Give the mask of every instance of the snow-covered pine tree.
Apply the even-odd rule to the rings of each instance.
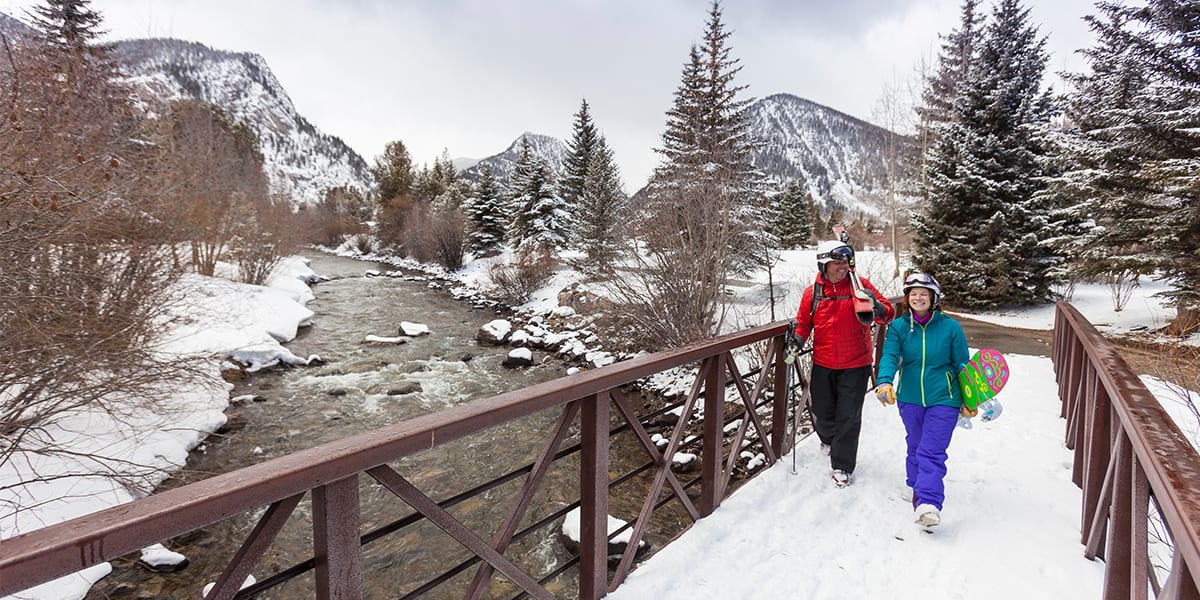
[[[750,157],[757,146],[747,111],[750,100],[738,99],[745,87],[733,82],[740,69],[739,61],[730,57],[729,34],[725,29],[719,0],[712,1],[702,43],[691,47],[672,106],[668,111],[662,147],[655,150],[663,157],[646,188],[634,226],[638,239],[636,286],[625,286],[614,309],[625,312],[616,319],[634,324],[641,342],[657,348],[665,344],[681,344],[708,337],[721,328],[725,317],[723,289],[730,278],[762,266],[765,258],[761,234],[766,230],[765,177],[754,166]]]
[[[563,174],[559,182],[559,194],[564,201],[567,212],[575,219],[579,218],[576,208],[583,194],[588,171],[600,137],[589,111],[589,106],[586,99],[582,99],[579,111],[574,115],[573,134],[567,146],[567,153],[564,159]],[[587,242],[580,238],[578,232],[573,232],[571,237],[582,243]]]
[[[1127,115],[1130,125],[1122,130],[1122,141],[1126,148],[1137,149],[1138,169],[1129,180],[1117,182],[1131,205],[1127,212],[1139,215],[1148,226],[1148,242],[1146,249],[1156,269],[1170,282],[1172,289],[1164,294],[1177,309],[1177,316],[1172,328],[1180,332],[1200,329],[1200,213],[1200,60],[1200,35],[1200,4],[1193,0],[1147,0],[1144,6],[1126,8],[1137,35],[1132,50],[1135,59],[1147,68],[1149,85],[1142,87],[1134,97]]]
[[[465,204],[465,210],[471,225],[471,231],[469,237],[469,249],[478,256],[488,256],[496,254],[501,248],[510,220],[503,191],[494,176],[493,170],[490,165],[485,165],[471,196]]]
[[[1149,274],[1155,270],[1144,242],[1151,237],[1152,222],[1157,216],[1140,209],[1141,200],[1130,200],[1143,185],[1128,186],[1139,167],[1140,145],[1126,135],[1135,95],[1148,85],[1144,66],[1132,52],[1134,38],[1128,27],[1129,16],[1122,6],[1102,3],[1097,7],[1101,14],[1084,17],[1097,39],[1092,47],[1081,51],[1089,65],[1089,72],[1066,75],[1071,90],[1063,99],[1064,124],[1049,129],[1046,138],[1057,173],[1047,178],[1046,189],[1039,193],[1054,209],[1049,216],[1056,236],[1047,240],[1064,259],[1050,275],[1067,281],[1101,276],[1111,278]]]
[[[565,210],[565,204],[558,194],[553,182],[550,167],[544,158],[531,156],[527,168],[520,178],[513,180],[518,184],[511,204],[516,208],[510,230],[513,240],[520,246],[530,246],[553,251],[565,248],[569,215]]]
[[[747,109],[752,99],[738,99],[747,86],[735,85],[734,80],[741,67],[738,59],[732,59],[719,0],[715,0],[711,5],[702,44],[691,49],[673,107],[669,110],[662,148],[656,149],[665,159],[655,172],[649,185],[650,219],[667,226],[659,231],[682,232],[684,237],[696,242],[695,248],[725,246],[713,267],[725,275],[744,273],[758,265],[755,233],[766,229],[763,222],[766,184],[765,176],[752,163],[752,153],[759,143],[754,138]],[[697,196],[696,185],[707,188]],[[697,206],[700,199],[713,206]]]
[[[1042,302],[1052,297],[1048,272],[1053,265],[1048,248],[1040,243],[1048,237],[1048,206],[1034,194],[1042,188],[1043,150],[1033,133],[1049,119],[1052,107],[1047,94],[1039,90],[1046,62],[1045,40],[1029,21],[1028,10],[1017,0],[999,0],[983,33],[976,57],[955,104],[954,120],[942,128],[927,165],[929,201],[924,213],[914,217],[919,251],[915,259],[920,268],[936,273],[947,292],[947,300],[958,306],[981,307]]]
[[[791,179],[783,186],[783,190],[773,199],[772,214],[772,232],[776,237],[780,248],[785,249],[804,247],[811,245],[817,228],[815,205],[810,194],[806,190],[805,183],[800,179]]]
[[[966,80],[975,54],[982,16],[977,10],[980,0],[963,0],[960,10],[960,21],[957,29],[942,37],[935,70],[924,82],[920,104],[915,109],[918,118],[917,129],[917,142],[921,148],[931,148],[937,140],[939,129],[955,119],[955,103],[959,95],[962,82]]]
[[[604,138],[600,136],[596,141],[583,190],[578,202],[576,224],[580,247],[586,254],[585,268],[590,271],[602,273],[611,272],[613,262],[619,254],[624,238],[628,207],[628,198],[621,188],[621,180],[613,155]]]

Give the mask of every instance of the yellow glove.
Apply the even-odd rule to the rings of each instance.
[[[896,394],[892,385],[887,383],[878,386],[875,390],[875,394],[882,406],[894,405],[896,402]]]
[[[968,418],[974,418],[978,413],[978,409],[971,409],[964,405],[961,409],[960,414]]]

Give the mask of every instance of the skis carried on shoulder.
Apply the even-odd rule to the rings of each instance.
[[[849,272],[854,290],[853,300],[855,315],[861,325],[868,326],[874,322],[874,306],[869,297],[870,293],[862,285],[853,267],[852,267]],[[862,297],[864,295],[868,296],[866,298]]]
[[[856,272],[856,266],[852,255],[849,262],[849,274],[854,292],[852,300],[856,317],[863,326],[871,326],[874,320],[874,306],[870,298],[870,292],[865,290]],[[834,225],[832,229],[835,235],[841,242],[849,244],[849,237],[846,233],[844,225]]]

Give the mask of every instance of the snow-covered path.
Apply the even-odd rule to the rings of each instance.
[[[610,598],[615,600],[693,598],[842,600],[846,598],[917,599],[1093,599],[1100,596],[1104,565],[1084,559],[1079,530],[1081,492],[1070,482],[1072,457],[1063,444],[1065,420],[1061,420],[1051,361],[1042,357],[1008,356],[1012,377],[1001,396],[1006,410],[993,424],[976,423],[972,430],[957,429],[949,451],[947,495],[942,524],[932,535],[918,531],[909,502],[898,498],[903,488],[904,430],[894,407],[883,408],[872,397],[867,400],[854,485],[841,490],[830,485],[828,460],[820,452],[815,435],[798,443],[794,476],[791,454],[728,498],[714,514],[702,520],[636,570]]]

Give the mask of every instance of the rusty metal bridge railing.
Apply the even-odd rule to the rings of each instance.
[[[314,571],[314,594],[319,598],[360,598],[363,592],[363,544],[420,519],[434,524],[468,550],[472,557],[403,597],[417,597],[459,572],[476,569],[463,597],[479,598],[496,574],[511,583],[517,597],[554,598],[545,584],[568,568],[577,569],[578,598],[597,599],[623,582],[655,511],[672,503],[693,521],[712,513],[733,488],[734,466],[741,450],[756,446],[772,464],[790,448],[783,341],[784,323],[776,323],[455,407],[215,477],[0,542],[0,595],[5,595],[239,515],[267,508],[219,577],[207,598],[245,598],[308,569]],[[1111,345],[1073,307],[1060,302],[1056,318],[1053,353],[1068,447],[1075,451],[1073,480],[1083,491],[1081,529],[1086,558],[1105,560],[1104,598],[1200,599],[1200,457]],[[542,411],[557,411],[557,421],[533,462],[473,489],[436,501],[392,465],[401,459]],[[529,573],[505,550],[534,528],[560,523],[566,509],[536,518],[527,514],[551,463],[576,453],[580,510],[580,548],[573,560],[548,573]],[[673,426],[666,448],[658,449],[622,387],[645,377],[688,364],[700,364],[692,389],[678,408],[686,416],[699,404],[707,416],[693,440],[685,417]],[[310,499],[313,558],[239,591],[241,585],[306,495]],[[608,568],[608,515],[610,486],[639,474],[646,482],[638,516],[626,526],[632,537],[614,568]],[[524,479],[489,541],[449,511],[455,504],[502,483]],[[382,487],[415,511],[407,518],[361,534],[360,478]],[[648,461],[629,474],[609,474],[611,436],[622,430],[632,433]],[[1152,520],[1161,521],[1172,549],[1161,583],[1148,550]],[[670,457],[681,448],[700,444],[700,476],[685,482],[672,470]],[[760,369],[740,372],[733,353],[760,342],[766,345]],[[738,410],[729,411],[725,399],[729,388],[736,392]],[[578,439],[572,448],[562,447],[569,437]],[[610,418],[625,421],[613,428]]]
[[[1058,302],[1055,322],[1053,356],[1063,417],[1067,419],[1066,446],[1074,450],[1073,480],[1083,491],[1081,529],[1086,558],[1102,557],[1105,563],[1104,600],[1157,598],[1161,600],[1200,600],[1200,457],[1153,395],[1127,365],[1117,350],[1070,304]],[[1149,550],[1154,523],[1162,523],[1171,550],[1167,565],[1155,565]],[[1159,580],[1157,570],[1166,570],[1165,582]]]
[[[771,464],[789,449],[783,333],[786,325],[781,322],[643,357],[455,407],[230,472],[0,542],[0,597],[228,519],[254,514],[267,507],[206,598],[244,598],[310,569],[317,598],[360,598],[363,592],[363,544],[420,519],[435,525],[469,551],[470,558],[414,590],[396,591],[412,598],[473,567],[474,575],[462,596],[478,599],[497,573],[519,597],[554,598],[545,585],[571,565],[577,567],[578,598],[596,599],[623,582],[656,509],[671,503],[692,521],[712,513],[730,491],[740,453],[753,446]],[[532,463],[465,492],[436,501],[397,465],[403,458],[543,411],[557,411],[558,418]],[[697,363],[700,367],[664,449],[658,448],[621,387],[660,372]],[[537,528],[554,526],[572,506],[581,509],[579,550],[575,559],[550,573],[532,573],[506,551],[515,540]],[[247,588],[238,590],[301,504],[306,495],[310,499],[312,558]],[[645,485],[639,514],[627,525],[632,537],[610,576],[608,555],[610,486],[639,474]],[[523,480],[519,490],[511,495],[506,517],[488,534],[478,533],[450,508],[505,482]],[[531,515],[531,506],[550,466],[568,455],[577,461],[577,501],[560,510]],[[403,520],[363,533],[360,512],[363,486],[381,486],[414,511]],[[610,476],[610,439],[618,429],[632,432],[646,462],[631,474]],[[699,444],[700,474],[686,483],[672,470],[672,457],[681,447]],[[755,345],[762,366],[742,374],[734,353]],[[689,416],[700,406],[707,417],[689,435]],[[727,389],[737,397],[727,404]]]

